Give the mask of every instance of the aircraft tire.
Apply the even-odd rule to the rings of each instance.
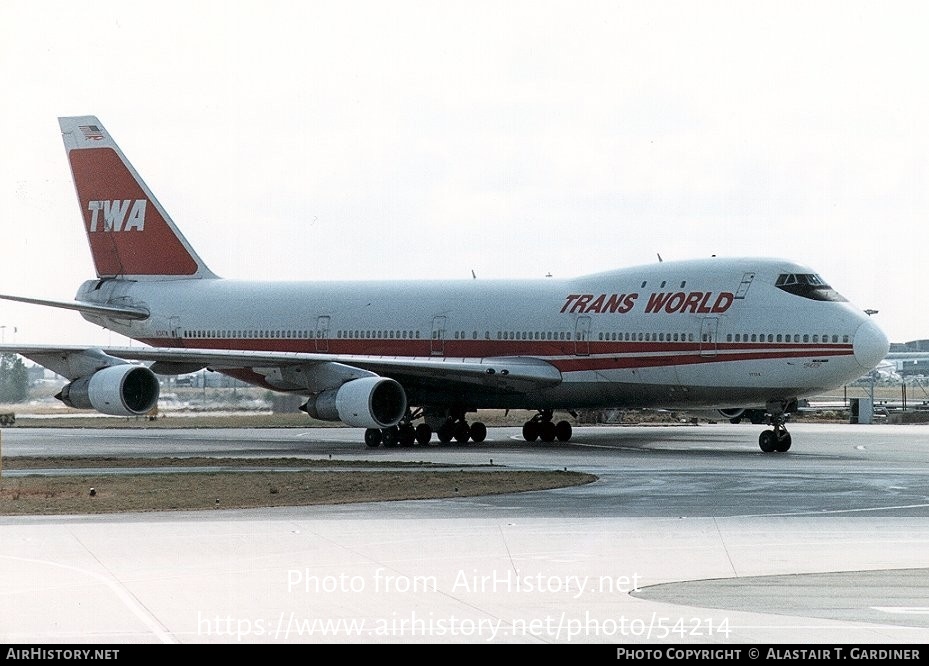
[[[539,438],[544,442],[549,443],[554,442],[557,436],[557,426],[550,421],[543,421],[539,427]]]
[[[466,444],[470,436],[470,429],[468,424],[465,420],[456,421],[453,427],[454,438],[459,444]]]
[[[422,423],[417,426],[415,430],[415,438],[418,444],[422,446],[426,446],[429,445],[433,434],[432,429],[428,424]]]
[[[485,440],[487,433],[486,425],[481,422],[473,422],[470,427],[470,437],[473,442],[480,443]]]
[[[445,444],[449,443],[452,440],[454,432],[453,427],[453,423],[447,420],[438,430],[437,435],[440,443]]]
[[[388,448],[392,448],[397,446],[399,441],[399,429],[395,426],[382,430],[382,437],[384,446]]]
[[[781,439],[776,441],[775,448],[776,452],[785,452],[789,450],[791,446],[791,437],[789,433],[785,433]]]
[[[563,420],[556,423],[556,436],[559,442],[566,442],[570,440],[572,435],[572,425],[568,422]]]
[[[398,439],[401,447],[412,447],[415,440],[415,431],[412,425],[406,424],[399,427]]]
[[[380,430],[375,428],[368,428],[365,432],[365,444],[371,448],[376,448],[382,443],[382,434]]]
[[[522,430],[523,438],[528,442],[534,442],[538,438],[539,432],[538,423],[535,421],[527,421],[523,426]]]
[[[762,432],[759,437],[759,446],[763,452],[768,453],[774,452],[776,449],[776,435],[774,431],[769,429]]]

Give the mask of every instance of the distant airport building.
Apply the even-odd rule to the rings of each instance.
[[[925,359],[899,360],[894,361],[897,366],[899,374],[904,376],[919,375],[929,375],[929,358]],[[929,353],[929,339],[923,339],[900,343],[891,343],[889,353]]]

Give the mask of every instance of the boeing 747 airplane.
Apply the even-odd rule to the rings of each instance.
[[[889,350],[885,334],[810,268],[779,258],[716,258],[651,264],[569,279],[346,282],[256,282],[221,279],[207,267],[95,116],[59,118],[97,277],[81,285],[73,302],[6,295],[5,299],[75,310],[89,321],[143,343],[144,347],[96,348],[2,344],[0,351],[19,353],[70,380],[58,397],[69,406],[124,416],[147,414],[158,404],[159,376],[210,369],[261,387],[306,396],[302,409],[312,417],[364,428],[367,446],[429,444],[434,434],[442,442],[484,441],[485,424],[467,417],[483,408],[537,410],[522,428],[526,441],[569,441],[573,432],[569,420],[554,420],[553,413],[602,408],[717,409],[728,418],[763,412],[770,427],[760,434],[759,445],[764,452],[787,451],[792,443],[784,423],[799,399],[848,383],[874,368]]]

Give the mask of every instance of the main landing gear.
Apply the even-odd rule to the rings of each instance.
[[[788,416],[788,411],[793,411],[796,407],[796,400],[787,404],[781,403],[769,403],[767,407],[769,414],[769,423],[773,428],[763,431],[759,437],[759,446],[764,453],[787,452],[791,446],[791,436],[785,427]]]
[[[402,423],[389,428],[380,429],[372,428],[365,429],[365,442],[368,447],[376,448],[382,444],[387,448],[391,448],[399,446],[406,447],[412,446],[417,434],[412,425]]]
[[[437,428],[437,436],[441,444],[448,444],[453,440],[460,444],[466,444],[469,440],[479,444],[485,440],[487,433],[486,425],[481,422],[475,422],[468,424],[463,415],[459,418],[450,416]]]
[[[435,432],[440,443],[447,444],[453,441],[462,445],[470,441],[477,443],[483,442],[487,434],[487,426],[481,422],[467,423],[464,410],[444,410],[440,412],[418,410],[414,413],[408,412],[397,426],[383,429],[370,428],[365,431],[365,444],[374,449],[382,444],[386,447],[409,447],[415,444],[422,446],[429,445]],[[414,427],[411,421],[423,417],[425,422]]]
[[[539,439],[544,442],[554,442],[556,439],[562,442],[566,442],[570,440],[572,433],[572,427],[570,423],[563,420],[556,423],[552,421],[553,411],[549,409],[545,410],[540,410],[538,414],[524,424],[522,430],[523,437],[528,442],[533,442]]]
[[[480,421],[468,422],[465,417],[466,409],[442,409],[426,408],[407,413],[398,425],[385,429],[370,428],[365,431],[365,443],[368,447],[375,448],[383,444],[387,448],[397,447],[428,446],[435,434],[440,444],[465,444],[469,442],[480,443],[484,441],[487,435],[487,426]],[[567,420],[553,421],[553,413],[551,409],[544,409],[523,424],[522,437],[528,442],[540,441],[548,443],[556,441],[567,442],[572,438],[572,426]],[[422,417],[424,422],[414,427],[412,421]]]

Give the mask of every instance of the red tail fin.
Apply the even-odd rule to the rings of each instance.
[[[89,242],[98,277],[130,277],[136,279],[153,279],[202,277],[209,278],[216,277],[198,256],[96,117],[84,116],[59,119]]]

